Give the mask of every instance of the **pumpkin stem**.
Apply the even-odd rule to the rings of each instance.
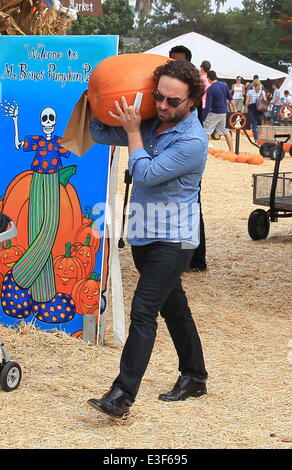
[[[90,216],[92,213],[92,208],[88,206],[86,206],[85,209],[86,213],[85,214],[85,218],[90,218]]]
[[[59,182],[64,186],[66,186],[70,179],[72,175],[76,174],[77,169],[77,165],[73,165],[66,167],[62,168],[59,172]]]
[[[88,234],[85,241],[83,246],[89,246],[91,238],[91,236],[92,235]]]
[[[10,249],[11,247],[11,240],[7,240],[6,243],[6,249]]]
[[[99,275],[101,274],[93,273],[95,272],[91,273],[89,280],[90,279],[91,279],[95,280],[100,281],[101,276]]]
[[[71,243],[67,243],[65,246],[65,258],[70,258],[71,256],[71,249],[72,245]]]

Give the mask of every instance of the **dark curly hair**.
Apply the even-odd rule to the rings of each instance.
[[[190,50],[186,47],[182,45],[180,45],[172,47],[170,51],[169,50],[169,55],[170,59],[172,57],[172,53],[181,53],[185,54],[186,60],[188,60],[190,62],[192,58],[192,54]]]
[[[175,78],[187,84],[189,89],[189,98],[193,99],[195,103],[195,107],[199,105],[201,101],[203,95],[205,91],[205,87],[203,82],[197,69],[193,64],[187,61],[183,60],[169,60],[164,64],[156,68],[153,73],[156,86],[157,86],[161,76],[165,75],[170,77]]]

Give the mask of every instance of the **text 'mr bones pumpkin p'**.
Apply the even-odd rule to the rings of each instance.
[[[114,105],[114,101],[120,101],[121,96],[125,96],[128,104],[133,105],[137,92],[143,93],[143,97],[140,112],[143,120],[152,118],[156,115],[155,102],[152,93],[155,86],[153,75],[154,70],[159,66],[165,64],[169,59],[163,56],[152,54],[134,53],[132,54],[124,54],[110,57],[100,62],[94,69],[91,75],[88,86],[88,98],[91,109],[95,117],[105,124],[112,126],[118,126],[120,123],[109,115],[109,110],[116,114],[116,109]]]

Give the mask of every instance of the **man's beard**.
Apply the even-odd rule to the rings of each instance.
[[[179,122],[185,118],[187,115],[189,113],[184,110],[184,111],[181,111],[177,112],[174,116],[164,117],[166,118],[162,117],[159,116],[160,121],[163,123],[174,123],[174,124]]]

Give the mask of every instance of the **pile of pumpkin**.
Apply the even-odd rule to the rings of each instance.
[[[228,152],[220,150],[214,148],[210,148],[209,147],[208,152],[216,158],[222,158],[222,159],[230,162],[245,163],[251,164],[258,165],[262,164],[264,161],[264,157],[258,154],[253,154],[246,152],[241,152],[238,154],[228,151]]]

